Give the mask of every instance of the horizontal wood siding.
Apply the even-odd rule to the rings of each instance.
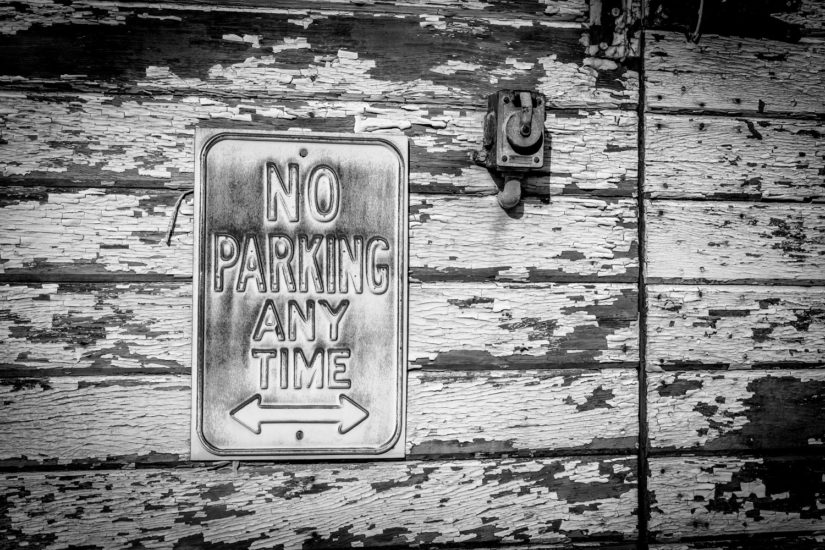
[[[733,371],[700,371],[648,373],[648,425],[650,442],[655,452],[662,449],[701,449],[705,450],[754,449],[807,449],[818,452],[825,449],[825,424],[821,421],[825,407],[825,369],[810,369]]]
[[[144,96],[41,94],[0,91],[0,115],[4,143],[0,144],[0,181],[22,184],[163,187],[191,188],[194,182],[193,134],[195,126],[250,127],[268,131],[310,130],[332,132],[402,132],[410,138],[410,189],[416,192],[497,194],[500,179],[472,162],[472,153],[482,148],[484,103],[458,108],[426,103],[395,104],[334,99],[321,100],[209,98],[199,94],[181,97],[162,95],[152,99]],[[575,109],[548,112],[545,126],[547,141],[545,168],[528,176],[524,191],[539,196],[566,194],[608,196],[628,196],[636,190],[636,112],[610,110],[588,111]]]
[[[64,3],[47,1],[0,4],[0,469],[0,547],[154,547],[313,548],[438,546],[629,550],[638,540],[637,444],[639,431],[638,162],[638,67],[634,60],[591,59],[584,0],[532,2],[286,2],[198,0],[180,5],[115,2]],[[191,408],[192,201],[183,200],[169,248],[164,243],[177,200],[194,185],[193,133],[196,127],[407,135],[410,140],[409,352],[405,460],[316,463],[192,463],[188,457]],[[523,204],[506,214],[495,201],[503,177],[477,165],[472,155],[481,148],[487,95],[503,88],[537,90],[547,95],[545,166],[525,177]],[[622,40],[635,47],[638,6],[627,2]]]
[[[653,544],[648,547],[652,550],[786,550],[819,550],[825,543],[825,536],[811,535],[770,535],[758,534],[722,539],[704,540],[692,542],[674,542]]]
[[[825,190],[822,116],[825,111],[825,49],[820,35],[822,4],[805,0],[781,6],[755,2],[684,4],[656,2],[652,19],[672,30],[649,29],[645,34],[644,232],[645,308],[642,312],[644,332],[646,434],[649,443],[647,495],[652,550],[812,549],[823,547],[825,396],[825,277]],[[757,37],[762,33],[801,35],[802,40],[785,42]],[[729,21],[713,14],[718,9],[731,15]],[[683,16],[668,20],[666,11]]]
[[[418,371],[409,374],[406,452],[412,456],[435,458],[487,455],[534,455],[588,452],[631,452],[635,445],[637,430],[637,379],[635,369],[604,370],[525,371]],[[190,375],[137,375],[125,377],[67,376],[44,378],[5,378],[0,385],[2,420],[0,424],[0,465],[6,468],[41,466],[125,465],[131,462],[180,464],[188,461],[191,387]]]
[[[2,481],[7,541],[13,544],[92,545],[126,549],[134,544],[194,546],[229,544],[245,548],[260,545],[283,548],[423,545],[453,543],[497,544],[518,543],[571,543],[586,536],[615,541],[635,538],[636,459],[623,457],[522,460],[466,460],[462,461],[262,466],[242,466],[237,472],[224,468],[8,474]]]
[[[652,113],[646,119],[646,141],[651,145],[646,156],[645,189],[647,195],[656,198],[719,199],[756,199],[824,202],[825,195],[825,124],[817,121],[752,117],[702,116],[678,116]]]
[[[820,457],[737,457],[720,455],[711,457],[684,456],[651,458],[649,487],[651,508],[650,528],[655,541],[697,538],[723,537],[733,534],[744,535],[775,534],[821,534],[825,525],[823,506],[825,502],[825,461]],[[757,540],[753,547],[760,547]]]
[[[547,203],[530,198],[512,212],[502,211],[494,197],[410,195],[410,265],[412,277],[420,280],[483,279],[526,281],[567,280],[571,279],[633,281],[637,270],[635,202],[629,199],[559,198]],[[128,274],[192,277],[192,207],[178,217],[171,248],[164,241],[179,193],[169,190],[52,189],[17,187],[0,191],[0,217],[2,273],[8,275],[36,273],[75,275]]]
[[[646,31],[645,71],[646,75],[646,102],[651,110],[677,112],[697,112],[718,111],[728,113],[814,116],[825,112],[825,99],[821,92],[825,79],[825,65],[820,61],[825,53],[825,45],[819,42],[787,43],[769,40],[705,34],[697,44],[687,41],[683,33],[655,30]]]
[[[825,288],[819,287],[717,285],[709,286],[651,285],[648,290],[647,341],[647,363],[649,368],[676,369],[724,368],[730,369],[784,366],[804,367],[825,365]]]
[[[774,203],[659,200],[647,203],[647,225],[648,275],[652,283],[669,281],[750,283],[821,284],[825,281],[825,205]]]
[[[102,10],[53,9],[51,14],[36,13],[30,22],[23,7],[15,8],[18,21],[7,26],[8,34],[0,36],[0,57],[5,58],[3,88],[39,91],[51,87],[73,92],[183,94],[193,91],[219,96],[275,97],[314,100],[322,98],[393,101],[401,103],[421,101],[478,106],[478,99],[501,88],[535,89],[546,94],[552,107],[604,107],[633,106],[637,97],[637,74],[619,65],[588,64],[581,40],[583,30],[580,24],[560,24],[543,15],[536,17],[530,7],[526,16],[514,5],[508,14],[481,11],[453,13],[448,5],[421,9],[384,11],[381,7],[354,12],[345,5],[332,4],[323,8],[243,10],[229,9],[175,9],[131,8],[126,4],[101,6]]]
[[[409,287],[409,367],[454,367],[473,368],[589,366],[594,364],[623,365],[638,362],[636,289],[632,286],[605,284],[521,285],[486,283],[416,283]],[[192,291],[189,283],[45,284],[0,285],[0,371],[19,376],[62,373],[115,374],[129,372],[188,373],[190,368]]]

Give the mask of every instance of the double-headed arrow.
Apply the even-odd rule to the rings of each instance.
[[[339,395],[340,405],[261,405],[261,395],[256,394],[229,413],[237,421],[255,434],[261,434],[261,424],[268,423],[339,423],[338,430],[340,434],[344,434],[356,427],[369,416],[369,412],[344,394]]]

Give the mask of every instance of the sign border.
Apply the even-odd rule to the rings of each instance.
[[[409,194],[408,185],[409,142],[406,136],[308,132],[304,133],[264,132],[256,129],[206,128],[197,127],[195,131],[194,148],[195,160],[193,270],[192,409],[190,443],[190,459],[195,460],[289,460],[404,458],[406,449],[406,402],[407,354],[408,230]],[[200,335],[204,328],[202,303],[205,299],[204,284],[206,269],[206,256],[201,249],[201,244],[205,242],[203,216],[205,212],[206,158],[212,146],[226,139],[303,142],[341,142],[382,144],[396,154],[399,164],[399,185],[396,263],[398,267],[396,276],[398,317],[397,387],[399,394],[394,433],[389,440],[377,447],[363,447],[304,449],[295,448],[273,449],[220,449],[210,444],[202,432],[202,393],[203,340]]]

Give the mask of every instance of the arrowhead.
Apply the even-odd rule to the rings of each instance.
[[[261,434],[260,417],[260,410],[261,396],[256,394],[233,411],[229,413],[235,420],[254,433]]]
[[[340,411],[341,413],[341,419],[338,430],[340,434],[345,434],[354,428],[362,422],[369,416],[369,412],[354,401],[342,393],[339,397],[341,405]]]

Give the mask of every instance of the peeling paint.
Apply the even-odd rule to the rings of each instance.
[[[228,483],[225,472],[206,469],[109,471],[67,476],[56,474],[11,474],[2,481],[10,530],[17,539],[38,533],[54,533],[56,545],[81,540],[86,544],[124,549],[137,539],[145,540],[147,528],[165,544],[199,541],[208,544],[250,544],[265,538],[268,545],[291,549],[314,543],[338,545],[347,540],[370,545],[386,544],[415,545],[422,537],[436,545],[468,541],[484,544],[510,544],[527,540],[536,543],[569,543],[586,532],[602,541],[624,542],[635,537],[635,459],[605,457],[525,460],[390,463],[292,466],[288,468],[267,466],[243,466]],[[208,497],[212,487],[222,487],[224,505],[217,506]],[[287,496],[266,491],[268,487],[294,486]],[[131,521],[117,524],[118,536],[112,537],[112,521],[127,516]],[[334,501],[335,513],[317,515]],[[90,503],[81,509],[67,504],[79,501]]]

